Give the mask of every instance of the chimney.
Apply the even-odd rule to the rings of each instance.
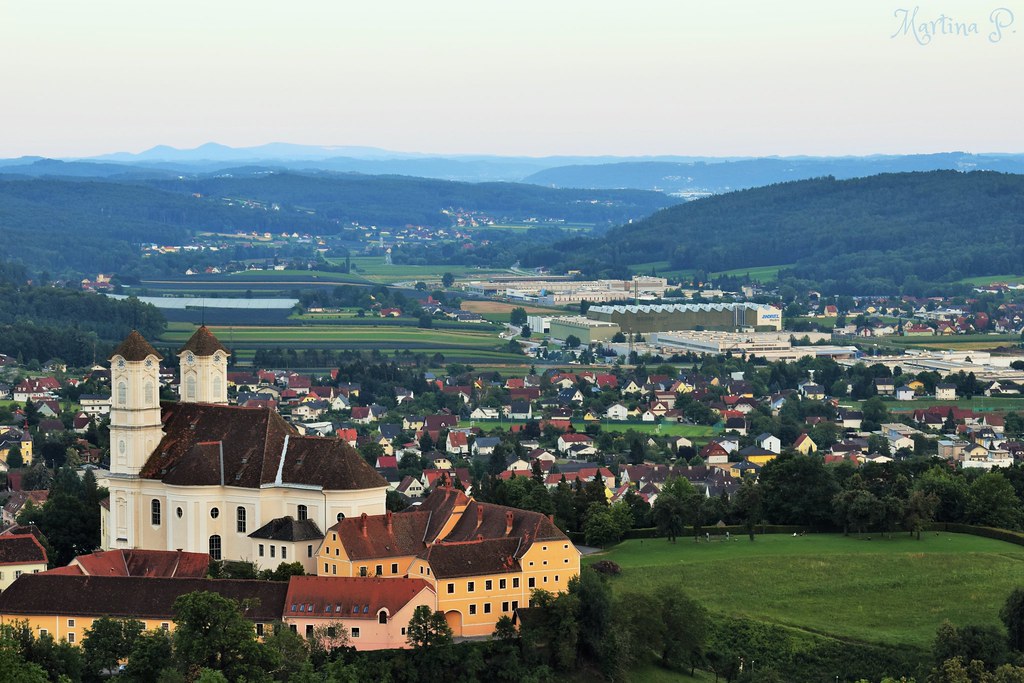
[[[367,517],[368,517],[367,513],[363,512],[360,518],[360,529],[361,533],[365,538],[367,535]]]
[[[483,521],[484,511],[482,505],[477,504],[476,508],[477,514],[477,528],[481,525]]]
[[[513,511],[506,511],[506,524],[505,535],[508,536],[512,530],[513,524]]]
[[[393,529],[392,524],[392,511],[388,510],[386,513],[386,522],[387,531],[390,535]]]
[[[548,517],[550,523],[552,524],[556,523],[554,521],[554,516],[553,514],[549,514]]]

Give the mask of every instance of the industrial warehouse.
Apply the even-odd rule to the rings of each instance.
[[[708,303],[704,304],[629,305],[591,306],[587,312],[587,319],[617,324],[622,331],[628,334],[686,330],[708,330],[735,331],[743,329],[752,329],[756,331],[778,331],[782,329],[782,312],[771,305],[748,303]]]

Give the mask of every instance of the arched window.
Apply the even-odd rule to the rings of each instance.
[[[153,499],[151,502],[151,523],[155,526],[159,526],[161,523],[161,502],[157,499]]]
[[[186,378],[186,392],[185,394],[186,400],[195,401],[196,399],[196,378],[194,374],[189,374]]]
[[[209,539],[209,554],[212,560],[221,560],[221,537],[218,535],[211,535]]]
[[[387,624],[388,619],[387,614],[383,609],[378,614],[378,624]]]
[[[146,407],[152,406],[154,402],[154,387],[152,382],[146,382],[144,390],[144,399]]]
[[[120,381],[117,386],[117,402],[119,406],[125,406],[127,403],[127,383],[123,381]]]
[[[308,511],[306,505],[298,505],[297,510],[297,519],[300,521],[306,520],[308,516]]]
[[[237,522],[236,527],[238,533],[245,533],[247,529],[246,509],[242,506],[238,506],[236,513],[236,518]]]

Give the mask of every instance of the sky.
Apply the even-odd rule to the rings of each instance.
[[[1019,74],[1024,61],[1024,0],[807,0],[704,2],[688,0],[433,0],[280,0],[141,2],[137,0],[0,0],[0,158],[30,155],[73,157],[120,151],[138,152],[159,144],[188,149],[210,141],[237,147],[279,142],[319,145],[361,145],[418,153],[524,155],[854,155],[951,151],[1024,153],[1023,98]]]

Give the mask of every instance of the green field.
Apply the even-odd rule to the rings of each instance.
[[[208,326],[225,345],[233,349],[240,359],[250,360],[255,349],[276,347],[369,350],[377,349],[387,352],[406,350],[427,354],[442,353],[448,362],[493,363],[523,363],[524,357],[508,353],[506,345],[489,329],[425,329],[409,326],[385,325],[344,325],[336,324],[280,326]],[[167,329],[156,342],[161,344],[179,345],[185,342],[196,329],[192,323],[169,323]]]
[[[1021,340],[1019,335],[1005,334],[970,334],[966,335],[936,336],[902,336],[880,337],[873,343],[869,341],[860,342],[866,345],[888,346],[892,347],[966,351],[967,350],[984,350],[991,349],[1001,346],[1016,346],[1020,344]]]
[[[902,533],[890,538],[813,534],[805,536],[765,535],[751,543],[745,536],[731,540],[696,543],[686,537],[673,544],[661,539],[626,541],[608,551],[584,558],[585,564],[606,558],[622,566],[622,574],[613,579],[613,589],[661,590],[681,584],[713,613],[753,618],[806,631],[869,642],[929,647],[939,624],[946,618],[956,624],[999,624],[998,611],[1011,591],[1019,586],[1024,560],[1024,547],[975,536],[932,532],[917,541]]]
[[[958,283],[963,284],[977,285],[982,286],[997,283],[1004,283],[1008,284],[1019,283],[1024,283],[1024,275],[996,275],[992,276],[985,276],[965,278],[958,281]]]
[[[945,406],[982,411],[1024,411],[1024,398],[998,397],[977,396],[970,399],[959,399],[955,401],[939,401],[932,398],[922,398],[906,402],[886,401],[887,408],[893,412],[909,412],[934,406]],[[847,404],[844,399],[843,404]]]
[[[652,262],[633,264],[629,266],[636,274],[649,274],[653,271],[657,276],[667,278],[671,280],[691,280],[696,271],[692,269],[670,269],[670,265],[668,261],[656,261]]]
[[[783,269],[792,268],[795,264],[784,264],[773,266],[759,266],[733,269],[712,274],[711,277],[715,278],[724,276],[741,277],[749,276],[751,280],[759,282],[769,282],[777,279],[779,271]]]

